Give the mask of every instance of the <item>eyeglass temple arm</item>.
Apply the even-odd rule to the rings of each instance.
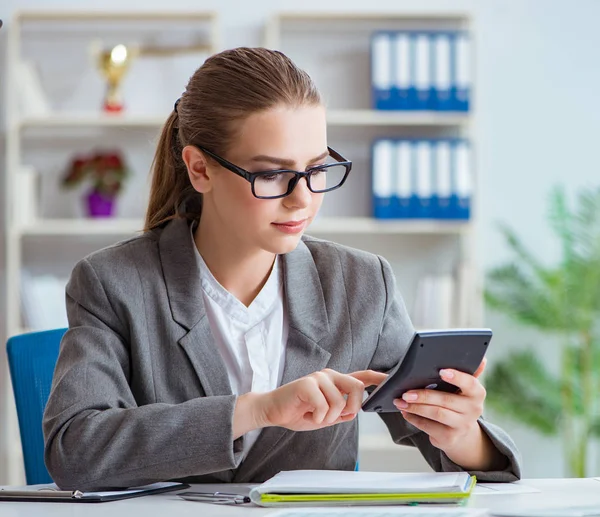
[[[349,161],[345,158],[339,153],[332,148],[328,146],[327,148],[330,155],[335,159],[341,162],[344,162]]]

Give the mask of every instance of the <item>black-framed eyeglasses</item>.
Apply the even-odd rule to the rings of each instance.
[[[308,168],[305,172],[283,169],[258,172],[249,172],[217,155],[202,146],[197,147],[220,164],[220,165],[250,182],[253,195],[260,199],[273,199],[285,197],[291,194],[301,179],[305,177],[310,191],[314,193],[323,193],[332,191],[342,186],[346,180],[352,168],[352,162],[347,160],[332,148],[327,147],[330,156],[338,162],[324,164]]]

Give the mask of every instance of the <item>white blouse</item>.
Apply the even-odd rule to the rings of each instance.
[[[205,307],[212,334],[217,348],[221,355],[228,373],[230,385],[233,393],[239,395],[249,392],[266,392],[274,390],[280,385],[283,372],[286,345],[289,329],[284,303],[284,283],[279,257],[276,258],[268,280],[248,308],[221,285],[208,268],[194,244],[199,267]],[[260,433],[260,428],[244,435],[243,457],[244,459]]]

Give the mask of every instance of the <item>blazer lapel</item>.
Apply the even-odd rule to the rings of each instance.
[[[177,218],[166,225],[159,239],[159,249],[169,302],[173,319],[187,331],[177,342],[184,349],[198,377],[207,396],[232,394],[227,372],[220,354],[214,342],[204,305],[199,271],[189,227],[187,221]]]
[[[312,254],[301,240],[296,249],[288,254],[281,256],[284,270],[285,299],[289,326],[289,332],[286,349],[282,385],[325,368],[331,356],[327,348],[327,339],[330,335],[329,321],[321,283]],[[233,482],[245,482],[256,478],[256,474],[269,459],[295,433],[281,427],[269,427],[262,430],[248,455],[238,468]]]
[[[187,354],[189,359],[193,366],[205,392],[206,396],[231,395],[232,392],[227,371],[224,364],[220,353],[215,346],[208,319],[205,314],[204,317],[181,338],[179,342]]]
[[[294,251],[282,256],[283,260],[286,304],[289,326],[289,330],[282,384],[286,384],[301,377],[322,369],[326,366],[331,355],[329,351],[322,345],[322,341],[330,335],[329,321],[320,278],[313,258],[305,243],[301,241]]]

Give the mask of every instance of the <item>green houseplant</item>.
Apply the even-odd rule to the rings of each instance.
[[[544,352],[543,346],[514,352],[490,369],[487,375],[488,406],[498,412],[518,420],[544,434],[561,436],[569,476],[581,477],[589,475],[589,445],[594,438],[600,437],[600,188],[586,188],[578,193],[575,210],[569,207],[564,189],[556,187],[551,194],[548,221],[561,246],[561,257],[555,265],[547,266],[526,248],[513,230],[503,225],[501,230],[516,260],[492,269],[487,277],[486,301],[490,307],[525,325],[536,329],[560,342],[561,368],[558,374],[551,373],[540,359]]]

